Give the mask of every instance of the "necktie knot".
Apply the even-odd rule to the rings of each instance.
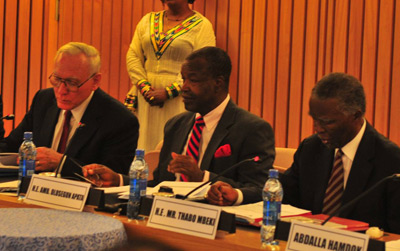
[[[200,116],[196,118],[195,125],[200,127],[204,127],[205,125],[204,118],[201,116]]]
[[[71,116],[72,116],[72,112],[70,110],[66,110],[64,114],[64,118],[66,122],[70,122]]]

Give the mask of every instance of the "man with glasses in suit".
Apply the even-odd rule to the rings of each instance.
[[[10,134],[4,141],[5,145],[0,151],[17,152],[22,142],[24,131],[33,131],[33,141],[37,147],[36,172],[46,172],[61,171],[61,176],[76,177],[75,173],[82,174],[81,169],[76,163],[87,164],[95,162],[103,164],[120,173],[127,174],[134,155],[137,144],[139,124],[136,117],[119,102],[99,88],[101,79],[100,66],[100,57],[98,51],[92,46],[77,42],[70,42],[59,49],[56,54],[54,62],[54,71],[49,77],[49,81],[52,87],[38,91],[34,98],[30,109],[20,124]],[[68,156],[61,170],[58,166],[64,154]]]

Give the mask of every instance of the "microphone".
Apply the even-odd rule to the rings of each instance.
[[[226,169],[213,178],[196,187],[183,197],[182,196],[182,200],[184,200],[188,198],[188,196],[202,187],[217,180],[220,177],[229,171],[241,165],[246,162],[250,162],[252,161],[256,162],[260,162],[260,158],[259,156],[255,156],[255,157],[247,159],[245,159],[237,163]]]
[[[338,215],[353,205],[361,199],[363,198],[382,184],[391,179],[400,179],[400,174],[394,174],[384,178],[368,189],[362,193],[354,199],[349,202],[343,206],[337,211],[333,214],[328,217],[321,225],[323,225],[327,223],[331,218]]]
[[[15,116],[14,114],[8,114],[8,115],[1,117],[0,120],[14,120]]]

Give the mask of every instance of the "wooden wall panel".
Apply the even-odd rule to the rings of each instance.
[[[350,2],[349,20],[348,23],[349,28],[348,35],[348,42],[347,65],[347,70],[345,71],[359,79],[361,78],[361,66],[360,62],[361,62],[362,47],[363,17],[363,11],[359,11],[364,9],[364,0],[354,0]]]
[[[240,31],[241,30],[240,26],[241,8],[241,4],[242,0],[236,1],[230,1],[229,4],[229,19],[228,17],[229,23],[228,32],[227,37],[228,35],[227,53],[230,55],[232,63],[232,72],[230,78],[230,86],[229,91],[232,98],[238,104],[238,89],[239,83],[238,79],[239,65],[239,61]]]
[[[240,33],[239,40],[240,38],[239,57],[239,62],[238,91],[238,104],[242,107],[247,110],[249,109],[250,91],[250,87],[252,84],[250,76],[251,76],[251,57],[252,59],[251,51],[252,45],[253,23],[253,1],[242,1],[241,12],[241,18]],[[249,84],[242,84],[247,83]]]
[[[366,119],[372,123],[374,122],[375,98],[376,69],[377,63],[377,56],[378,26],[378,16],[379,0],[370,0],[365,2],[364,23],[363,41],[362,60],[361,64],[362,66],[361,75],[361,79],[360,79],[363,84],[367,101]]]
[[[318,42],[319,36],[319,21],[320,5],[319,0],[307,0],[306,13],[305,43],[304,76],[304,82],[302,86],[302,107],[301,112],[302,116],[301,119],[302,121],[300,131],[301,129],[300,139],[304,138],[312,134],[312,121],[308,114],[309,108],[308,103],[310,95],[310,91],[316,82],[317,81],[318,59],[318,52],[320,47]]]
[[[3,106],[4,114],[15,113],[15,121],[17,122],[21,120],[23,115],[15,112],[15,103],[16,89],[15,85],[16,61],[16,54],[15,54],[17,46],[16,42],[17,34],[18,2],[14,1],[6,1],[5,5],[4,26],[4,30],[3,55],[3,65],[2,88]],[[10,121],[5,123],[6,136],[14,124]]]
[[[24,114],[29,104],[27,103],[29,102],[27,97],[29,97],[28,90],[29,90],[28,85],[29,56],[29,41],[30,19],[30,15],[31,11],[30,6],[30,0],[21,0],[19,3],[18,14],[17,33],[17,37],[18,41],[16,45],[17,46],[15,76],[15,93],[14,97],[17,102],[15,102],[15,114]],[[18,116],[14,122],[19,123],[23,116]]]
[[[378,53],[376,82],[375,117],[374,124],[376,129],[387,136],[388,131],[389,113],[389,104],[390,100],[389,93],[391,89],[392,58],[393,31],[394,9],[394,0],[388,0],[384,1],[380,1],[379,14],[379,25],[377,53]]]
[[[400,120],[400,97],[399,99],[400,89],[400,46],[395,46],[400,44],[400,4],[396,3],[394,27],[394,31],[393,50],[392,74],[392,78],[391,85],[392,83],[391,94],[390,117],[389,131],[389,135],[388,135],[390,139],[396,142],[400,142],[400,132],[398,124]]]
[[[242,107],[270,122],[276,132],[276,145],[294,147],[313,132],[312,121],[308,114],[308,102],[312,86],[324,75],[333,71],[342,71],[350,73],[360,79],[364,86],[367,100],[366,119],[381,132],[395,142],[400,144],[400,133],[396,127],[400,120],[400,102],[396,95],[400,92],[400,4],[395,0],[354,0],[350,1],[330,0],[196,0],[192,8],[206,16],[212,23],[216,33],[217,45],[227,51],[232,61],[232,72],[230,84],[231,98]],[[16,113],[16,123],[21,120],[37,90],[49,86],[47,78],[52,72],[54,55],[58,47],[72,40],[90,43],[100,50],[102,61],[102,88],[122,102],[131,85],[126,69],[125,57],[138,21],[148,12],[161,10],[166,7],[158,0],[22,0],[8,1],[0,0],[0,54],[2,59],[0,63],[0,88],[4,101],[4,113]],[[11,122],[6,122],[6,135],[15,125]],[[59,2],[59,21],[54,17]]]
[[[258,114],[262,114],[263,87],[263,82],[264,76],[263,72],[265,48],[265,28],[266,6],[266,2],[263,0],[256,0],[254,3],[254,18],[253,22],[254,32],[252,32],[251,59],[251,64],[252,68],[250,76],[251,76],[249,83],[251,83],[250,90],[250,105],[249,110],[253,113]]]
[[[287,128],[288,119],[289,85],[290,78],[289,74],[291,65],[290,65],[292,45],[291,43],[292,33],[293,1],[281,1],[280,12],[279,26],[278,49],[277,47],[278,53],[277,67],[276,98],[275,123],[274,125],[276,141],[276,145],[287,145],[287,137],[288,133]]]
[[[287,146],[293,148],[297,148],[300,136],[301,124],[302,87],[299,83],[303,83],[305,40],[306,0],[298,0],[293,2],[293,15],[292,24],[293,30],[291,46],[291,63],[289,75],[290,76],[288,101],[288,105]]]
[[[277,52],[278,44],[278,38],[279,34],[278,29],[279,25],[280,1],[278,0],[267,1],[267,11],[265,39],[266,42],[264,66],[264,77],[263,106],[263,110],[262,117],[272,125],[276,124],[275,123],[276,95],[276,80],[277,72],[276,74],[278,56]]]

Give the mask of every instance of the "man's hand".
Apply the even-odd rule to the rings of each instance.
[[[188,179],[188,181],[193,182],[199,182],[203,181],[204,173],[197,165],[196,161],[190,156],[186,155],[181,155],[173,152],[171,153],[172,159],[168,166],[168,171],[175,174],[176,173],[184,174]]]
[[[164,103],[168,98],[166,90],[164,88],[160,88],[154,89],[153,88],[147,92],[146,93],[144,96],[145,100],[152,106],[156,106],[163,107]]]
[[[210,204],[213,204],[221,206],[229,206],[234,204],[238,198],[238,192],[230,185],[224,182],[218,181],[210,187],[206,198]]]
[[[119,186],[120,184],[120,175],[107,167],[103,165],[97,164],[90,164],[83,167],[82,170],[84,176],[96,184],[100,184],[98,183],[101,182],[103,187]]]
[[[35,167],[35,171],[41,172],[48,171],[54,171],[57,167],[62,158],[62,154],[52,149],[45,147],[38,147],[37,149],[37,153]]]

